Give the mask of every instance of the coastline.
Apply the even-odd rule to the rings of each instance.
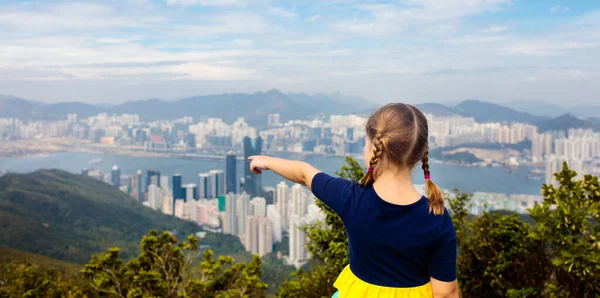
[[[46,147],[40,148],[27,143],[11,146],[14,151],[22,151],[17,157],[12,154],[8,156],[0,155],[0,160],[27,157],[47,157],[60,152],[80,152],[94,154],[108,154],[137,157],[174,158],[197,160],[221,160],[225,159],[226,154],[218,153],[200,153],[169,151],[149,151],[141,146],[132,146],[104,145],[91,142],[87,140],[60,138],[46,140]],[[358,160],[362,160],[362,154],[330,154],[309,152],[279,151],[265,151],[264,154],[282,157],[303,159],[313,157],[338,158],[352,157]],[[503,165],[496,163],[466,163],[454,161],[435,159],[431,158],[432,163],[465,167],[503,167]],[[243,160],[244,158],[240,153],[241,150],[237,150],[236,155],[238,155],[237,160]]]

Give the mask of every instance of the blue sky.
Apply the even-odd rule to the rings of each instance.
[[[228,92],[252,92],[276,88],[284,92],[337,93],[362,96],[376,102],[399,101],[413,103],[433,101],[447,103],[474,98],[500,103],[518,100],[537,100],[568,105],[599,103],[600,83],[600,1],[510,0],[413,0],[379,1],[308,0],[290,1],[243,0],[113,0],[105,1],[0,1],[0,93],[47,101],[77,101],[111,103],[155,97],[173,100],[187,96]]]

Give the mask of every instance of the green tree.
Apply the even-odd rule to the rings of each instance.
[[[311,270],[307,271],[299,270],[294,274],[292,279],[283,283],[278,289],[277,294],[280,297],[330,297],[336,290],[333,286],[335,280],[344,267],[349,264],[348,244],[348,240],[345,228],[342,221],[335,212],[320,201],[316,199],[316,204],[326,215],[325,224],[318,222],[302,227],[309,239],[307,244],[307,248],[313,259],[314,265]],[[364,175],[364,171],[361,165],[357,161],[350,157],[346,157],[345,162],[340,171],[336,172],[339,177],[356,182],[360,180]]]
[[[459,247],[460,253],[458,260],[458,275],[462,291],[463,297],[539,297],[549,273],[549,263],[544,251],[542,242],[529,237],[530,227],[515,215],[502,215],[486,213],[470,223]]]
[[[551,297],[600,297],[600,185],[597,177],[586,175],[583,180],[576,181],[572,179],[578,174],[569,169],[565,162],[562,171],[554,175],[559,183],[558,188],[551,185],[543,185],[542,192],[545,201],[531,209],[531,215],[536,221],[535,231],[531,235],[533,239],[540,239],[544,241],[552,263],[552,274],[548,281],[548,292]]]
[[[176,297],[189,295],[204,297],[264,297],[264,291],[268,286],[261,281],[261,259],[256,255],[250,263],[234,263],[232,257],[219,257],[218,261],[213,260],[213,252],[209,250],[204,251],[203,259],[200,263],[199,276],[193,276],[194,271],[191,266],[198,257],[198,240],[190,235],[187,240],[178,244],[176,238],[166,231],[159,235],[156,231],[151,231],[148,235],[144,236],[141,242],[141,255],[126,263],[119,257],[119,248],[113,248],[108,252],[94,257],[82,270],[82,275],[99,295],[106,295],[112,297]]]
[[[236,298],[265,297],[265,289],[267,289],[267,285],[261,281],[261,260],[258,255],[254,255],[252,261],[248,263],[237,263],[233,264],[233,258],[220,256],[217,261],[213,259],[213,255],[212,251],[208,250],[204,252],[204,258],[200,265],[201,269],[201,277],[191,280],[186,288],[188,294],[194,297]]]
[[[25,262],[13,262],[9,264],[1,267],[0,274],[0,297],[63,297],[69,290],[61,275],[58,271],[51,269],[42,270],[36,265]]]
[[[549,263],[545,251],[538,248],[543,247],[543,242],[529,237],[530,226],[519,218],[516,214],[506,215],[487,213],[475,218],[469,214],[471,195],[454,189],[454,197],[448,199],[458,242],[457,275],[463,297],[540,297],[549,272],[548,268]]]

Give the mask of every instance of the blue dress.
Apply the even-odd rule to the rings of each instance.
[[[324,173],[319,173],[312,179],[311,188],[314,195],[336,212],[342,220],[347,230],[349,245],[350,264],[339,276],[334,285],[340,291],[336,294],[339,298],[352,297],[432,297],[430,277],[441,281],[450,282],[456,280],[456,264],[457,250],[456,235],[452,221],[446,209],[442,216],[430,213],[427,197],[421,197],[417,202],[407,205],[396,205],[383,200],[377,194],[372,186],[364,187],[344,179],[332,177]]]

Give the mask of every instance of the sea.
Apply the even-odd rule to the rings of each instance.
[[[132,175],[141,169],[145,175],[147,170],[157,170],[163,175],[181,174],[183,183],[196,183],[198,174],[215,169],[225,170],[225,159],[196,160],[173,157],[142,157],[108,154],[101,154],[77,152],[62,152],[47,156],[30,156],[0,159],[0,169],[6,169],[10,172],[26,173],[42,169],[60,169],[74,173],[80,173],[83,168],[93,168],[109,174],[111,169],[116,164],[124,175]],[[528,194],[539,195],[543,181],[527,178],[531,168],[524,166],[509,171],[496,167],[476,167],[439,163],[430,163],[431,179],[442,188],[450,190],[457,187],[460,191],[472,192],[476,191],[511,194]],[[307,155],[290,155],[283,156],[306,161],[320,170],[332,174],[341,168],[344,158],[335,156]],[[263,186],[274,187],[284,179],[271,172],[264,171],[262,179]],[[413,171],[413,180],[415,184],[424,184],[423,175],[419,167]],[[243,177],[244,164],[243,160],[238,160],[236,178]],[[90,160],[101,157],[102,163],[90,165]]]

